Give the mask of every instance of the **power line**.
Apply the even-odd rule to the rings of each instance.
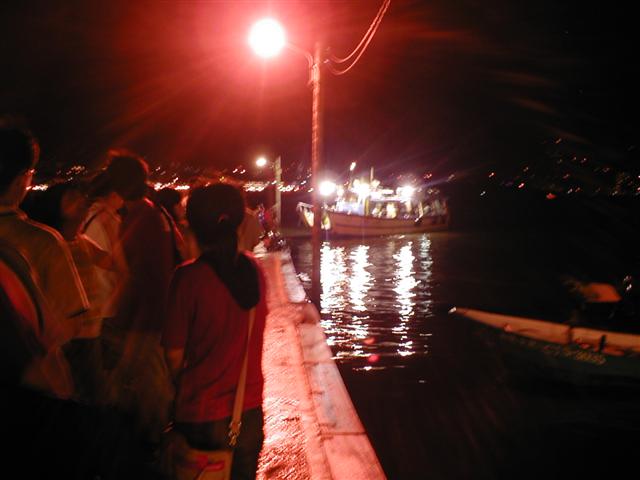
[[[347,62],[355,55],[358,55],[349,66],[341,70],[336,69],[329,62],[327,65],[328,70],[335,75],[341,75],[347,73],[359,60],[367,48],[374,36],[392,0],[384,0],[369,28],[359,43],[351,53],[346,58],[341,58],[331,55],[329,59],[331,62],[339,64]]]

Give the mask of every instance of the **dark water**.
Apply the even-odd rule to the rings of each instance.
[[[640,448],[640,395],[634,391],[594,389],[534,380],[506,369],[499,356],[484,344],[466,322],[446,313],[454,305],[561,321],[567,318],[573,303],[562,281],[566,274],[599,281],[615,281],[616,272],[609,268],[618,260],[615,252],[605,252],[600,246],[567,231],[519,231],[451,232],[360,240],[332,240],[323,244],[321,318],[346,385],[389,479],[594,478],[617,478],[629,468],[638,476],[634,453]],[[291,245],[297,269],[307,287],[311,260],[310,242],[301,239]],[[624,268],[624,259],[615,264]]]

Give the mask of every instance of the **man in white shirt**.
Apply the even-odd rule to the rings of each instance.
[[[35,272],[35,281],[41,290],[55,321],[59,322],[61,329],[58,343],[62,344],[74,337],[79,332],[80,324],[78,316],[88,308],[88,301],[82,284],[68,248],[59,233],[52,229],[27,218],[26,214],[18,208],[31,184],[34,168],[39,158],[39,148],[35,138],[23,130],[13,127],[0,127],[0,238],[21,253]]]
[[[108,270],[100,267],[96,267],[100,301],[102,307],[102,319],[109,319],[114,318],[117,312],[120,293],[126,277],[126,263],[122,249],[120,237],[121,218],[118,212],[124,205],[124,199],[115,191],[103,172],[92,183],[92,189],[91,196],[95,199],[89,210],[82,228],[82,232],[93,241],[112,258],[115,268]]]

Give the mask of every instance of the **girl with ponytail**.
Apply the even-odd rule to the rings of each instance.
[[[225,448],[228,441],[227,434],[243,358],[246,350],[250,310],[255,308],[255,318],[248,350],[248,366],[242,416],[242,427],[234,452],[232,478],[255,478],[258,457],[263,441],[262,391],[264,382],[261,365],[264,326],[267,313],[264,276],[257,261],[247,252],[238,251],[238,229],[246,212],[241,192],[230,184],[215,184],[192,191],[187,206],[187,219],[202,253],[197,260],[183,265],[175,271],[170,287],[168,312],[163,335],[163,344],[167,361],[176,385],[174,429],[185,437],[192,449],[211,450]]]

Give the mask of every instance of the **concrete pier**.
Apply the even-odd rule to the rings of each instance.
[[[269,314],[266,325],[263,364],[265,379],[264,405],[265,417],[265,441],[259,465],[258,479],[369,480],[385,479],[385,475],[356,412],[336,366],[319,321],[319,315],[313,304],[307,302],[288,253],[276,252],[262,255],[261,261],[267,275]]]

